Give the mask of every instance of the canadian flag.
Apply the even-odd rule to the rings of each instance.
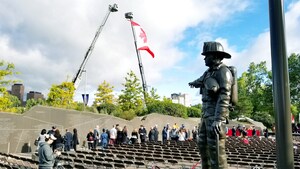
[[[150,49],[147,43],[147,37],[145,32],[138,23],[134,22],[135,21],[130,20],[132,26],[135,32],[137,44],[137,49],[140,50],[146,50],[154,59],[154,54]]]

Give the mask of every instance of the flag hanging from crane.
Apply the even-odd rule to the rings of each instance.
[[[135,32],[137,39],[136,37],[137,45],[137,49],[140,50],[146,50],[154,59],[154,54],[150,49],[147,42],[147,37],[145,32],[138,23],[134,22],[135,21],[130,20],[132,26]]]

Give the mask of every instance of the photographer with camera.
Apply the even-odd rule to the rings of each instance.
[[[56,151],[53,152],[52,148],[50,146],[56,138],[51,134],[46,134],[45,137],[45,142],[41,142],[39,145],[40,147],[38,152],[39,156],[39,169],[52,169],[54,165],[55,161],[55,158],[61,154],[61,151],[54,150]]]

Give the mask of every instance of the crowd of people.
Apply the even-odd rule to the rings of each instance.
[[[161,140],[164,145],[170,140],[176,141],[197,140],[198,129],[195,125],[191,131],[182,124],[179,127],[176,122],[171,126],[168,122],[164,127],[163,125],[161,133],[157,125],[150,126],[148,131],[142,124],[139,128],[134,128],[130,134],[126,126],[121,127],[119,124],[113,125],[111,129],[102,129],[97,125],[94,129],[90,129],[87,133],[86,138],[83,142],[87,143],[87,148],[90,149],[102,148],[106,148],[110,145],[119,144],[131,144],[147,142],[159,142],[159,134],[161,134]],[[40,163],[47,165],[54,162],[55,157],[62,151],[71,151],[72,148],[75,152],[79,143],[77,131],[75,127],[72,132],[72,130],[66,129],[64,134],[62,135],[59,129],[55,125],[48,131],[43,128],[38,138],[37,150],[39,154]],[[227,130],[227,136],[238,136],[243,137],[247,145],[247,137],[250,136],[260,135],[259,130],[256,130],[255,126],[248,128],[238,125],[237,127],[233,126],[231,129]],[[47,159],[51,161],[47,161]]]
[[[261,135],[261,134],[260,130],[256,130],[258,129],[254,126],[246,127],[244,124],[243,126],[239,125],[236,127],[234,126],[226,132],[227,136],[232,136],[241,137],[244,144],[249,144],[249,137],[260,137]],[[269,137],[269,132],[267,128],[265,128],[262,132],[264,137],[267,138]]]
[[[169,140],[179,141],[194,140],[198,139],[197,138],[198,129],[195,125],[191,131],[182,124],[179,127],[176,122],[171,126],[168,122],[160,132],[157,125],[151,126],[148,131],[142,124],[139,128],[134,128],[130,134],[126,126],[121,127],[119,124],[113,125],[112,129],[100,129],[98,125],[93,129],[90,129],[87,134],[86,138],[83,142],[87,143],[87,148],[90,149],[103,148],[107,148],[108,144],[112,145],[117,144],[134,144],[138,142],[142,143],[145,142],[159,142],[159,134],[161,134],[161,139],[162,143],[166,143]],[[64,135],[61,134],[59,129],[54,125],[51,130],[42,129],[42,130],[38,138],[37,150],[39,149],[40,143],[45,142],[45,135],[52,135],[56,138],[51,145],[52,151],[58,150],[69,151],[72,149],[76,151],[79,144],[78,134],[76,128],[73,129],[73,134],[70,129],[66,129]],[[254,125],[248,128],[244,126],[238,125],[237,127],[233,126],[232,128],[227,130],[227,136],[240,136],[246,138],[250,136],[260,136],[260,131],[256,129]],[[268,130],[264,129],[264,134],[267,139],[268,136]]]
[[[131,133],[128,132],[127,126],[123,126],[123,129],[119,124],[115,124],[111,129],[102,129],[102,133],[100,133],[99,125],[94,129],[90,129],[86,136],[86,140],[88,144],[88,149],[94,149],[98,147],[107,148],[108,144],[112,145],[117,144],[134,144],[138,142],[142,143],[145,142],[159,142],[159,136],[160,132],[158,128],[158,125],[150,126],[149,131],[142,125],[138,128],[133,129]],[[179,127],[176,123],[171,127],[168,123],[164,126],[161,132],[162,141],[164,144],[168,140],[183,141],[187,140],[196,139],[197,131],[196,125],[193,130],[191,135],[189,130],[183,124]]]
[[[160,133],[157,125],[151,126],[148,132],[142,124],[139,129],[135,129],[129,134],[126,126],[121,127],[119,124],[115,124],[110,130],[103,128],[101,133],[98,124],[94,129],[90,129],[86,136],[86,140],[84,140],[88,145],[88,149],[107,148],[108,144],[112,145],[117,144],[134,144],[138,142],[158,142],[159,133]],[[56,157],[60,155],[62,151],[69,151],[72,149],[77,150],[77,146],[79,142],[78,136],[76,127],[73,129],[73,133],[68,129],[65,130],[65,134],[63,136],[57,127],[53,126],[51,130],[42,129],[42,130],[38,138],[36,139],[37,143],[37,149],[39,157],[39,168],[51,168],[55,165],[55,161]],[[191,139],[196,139],[197,133],[197,128],[196,125],[192,131],[192,136],[187,128],[183,124],[179,127],[176,123],[171,127],[168,123],[164,126],[161,133],[162,135],[162,142],[165,143],[169,140],[179,141],[183,141]]]

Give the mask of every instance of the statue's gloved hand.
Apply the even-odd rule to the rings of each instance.
[[[212,125],[214,131],[218,133],[216,134],[219,134],[221,130],[222,121],[214,121]]]
[[[214,129],[215,134],[218,134],[220,138],[225,138],[226,136],[225,129],[225,125],[223,121],[217,120],[218,121],[214,121],[212,125],[213,131]]]
[[[192,82],[189,82],[188,85],[192,88],[196,87],[194,86],[196,85]]]

